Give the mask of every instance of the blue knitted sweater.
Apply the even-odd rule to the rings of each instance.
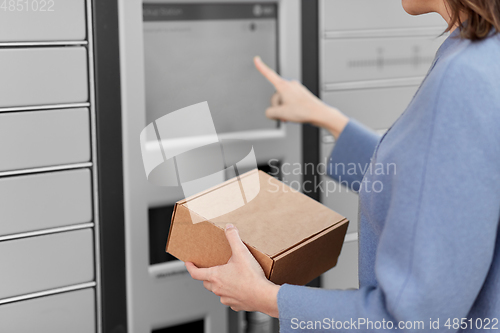
[[[341,173],[349,168],[329,168],[334,179],[345,181],[360,194],[359,235],[359,290],[326,290],[284,284],[277,293],[281,332],[306,332],[335,330],[341,332],[372,332],[399,331],[432,332],[483,331],[486,326],[500,331],[500,239],[499,230],[500,208],[500,36],[492,34],[485,40],[473,42],[459,38],[458,28],[442,45],[428,74],[408,107],[382,138],[352,119],[340,136],[331,155],[330,165],[356,163],[359,172]],[[371,162],[371,168],[362,167]]]

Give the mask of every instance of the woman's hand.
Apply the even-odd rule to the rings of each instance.
[[[301,123],[308,123],[328,129],[335,137],[339,136],[349,119],[338,110],[325,104],[308,90],[299,81],[289,81],[284,79],[262,62],[261,57],[255,57],[254,62],[256,67],[270,82],[275,87],[276,91],[271,100],[271,106],[265,111],[268,118]]]
[[[278,317],[277,297],[279,286],[274,284],[267,279],[260,265],[253,256],[241,240],[239,236],[238,230],[229,223],[226,227],[226,236],[231,247],[232,255],[227,264],[208,268],[197,268],[192,262],[186,262],[186,267],[192,278],[202,281],[205,288],[220,297],[221,303],[229,306],[234,310],[257,311],[262,312],[274,317]]]

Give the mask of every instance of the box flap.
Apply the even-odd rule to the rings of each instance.
[[[183,205],[177,205],[174,213],[173,222],[171,226],[167,243],[166,251],[183,261],[190,261],[199,267],[210,267],[227,263],[231,255],[231,250],[226,238],[224,231],[207,221],[203,221],[198,223],[193,224],[191,221],[193,214],[186,209]]]
[[[342,216],[323,205],[301,193],[297,192],[264,172],[254,170],[240,176],[240,181],[235,178],[200,194],[180,202],[193,212],[223,229],[226,223],[233,223],[239,230],[240,236],[244,242],[272,258],[292,247],[299,244],[330,227],[344,220]],[[261,190],[252,200],[242,205],[241,201],[245,202],[245,194],[255,194],[258,186]],[[254,175],[260,176],[257,185],[249,180]],[[235,207],[229,213],[227,207]]]
[[[270,280],[277,284],[289,283],[291,284],[304,285],[336,265],[343,243],[348,226],[348,220],[344,219],[341,223],[335,225],[327,229],[308,239],[294,248],[284,252],[274,258],[274,264],[270,276]]]

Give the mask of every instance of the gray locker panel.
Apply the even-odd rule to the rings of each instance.
[[[401,1],[389,0],[321,0],[321,7],[322,30],[353,30],[376,29],[418,28],[428,26],[446,27],[446,25],[441,16],[435,13],[421,16],[412,16],[406,13],[401,5]]]
[[[86,38],[85,13],[85,0],[66,0],[62,1],[52,0],[21,0],[19,1],[6,1],[6,8],[0,10],[0,42],[54,41],[84,40]]]
[[[92,220],[91,174],[89,169],[78,169],[80,170],[63,171],[21,176],[0,178],[0,215],[2,219],[0,226],[0,235],[5,235],[88,222]]]
[[[407,107],[417,90],[418,86],[411,86],[407,87],[379,88],[373,89],[351,90],[327,92],[322,93],[323,101],[328,104],[337,108],[348,116],[356,119],[371,128],[377,130],[389,128],[399,116]]]
[[[74,231],[0,242],[0,267],[2,267],[2,274],[0,274],[0,298],[5,298],[40,291],[82,283],[94,281],[94,266],[93,233],[91,229]]]
[[[320,202],[344,216],[350,221],[349,224],[347,233],[357,232],[358,226],[358,194],[355,192],[341,185],[327,176],[322,176],[321,180],[325,185],[322,192],[320,194]],[[321,138],[320,155],[321,163],[329,164],[329,158],[334,147],[334,139],[331,133],[322,128],[320,134]],[[328,184],[332,182],[336,184]]]
[[[344,242],[341,254],[339,257],[337,265],[333,268],[322,275],[322,287],[328,289],[355,289],[359,288],[358,267],[358,241]]]
[[[89,111],[85,108],[67,109],[41,111],[5,113],[0,113],[0,161],[0,171],[39,167],[90,161],[90,138]]]
[[[344,187],[340,188],[337,186],[336,190],[331,193],[326,192],[321,194],[321,202],[328,207],[342,215],[346,217],[350,221],[347,233],[356,232],[358,229],[358,194],[351,190]]]
[[[92,333],[96,331],[95,306],[95,302],[94,289],[87,289],[60,294],[13,303],[2,305],[0,307],[0,320],[2,332],[15,333],[28,333],[39,332],[62,333]]]
[[[0,86],[0,107],[7,107],[84,102],[88,101],[87,53],[86,47],[57,47],[53,48],[17,48],[0,50]]]
[[[321,80],[323,84],[346,82],[374,80],[425,76],[443,39],[434,37],[414,37],[412,38],[380,38],[340,39],[323,41],[321,72],[322,76]]]

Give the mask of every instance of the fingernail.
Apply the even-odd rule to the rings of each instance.
[[[226,224],[226,230],[228,230],[235,227],[234,226],[234,225],[230,223]]]
[[[260,61],[261,61],[261,60],[260,56],[255,56],[254,59]]]

